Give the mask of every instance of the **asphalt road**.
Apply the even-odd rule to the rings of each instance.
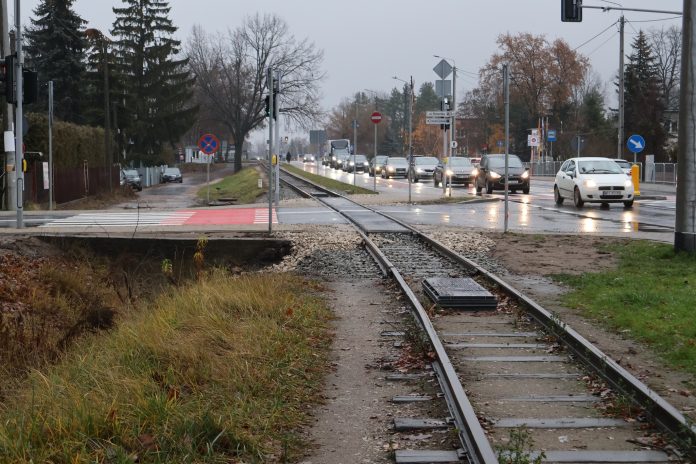
[[[632,209],[625,209],[620,203],[604,208],[595,204],[587,204],[581,209],[575,208],[570,201],[562,206],[555,205],[553,198],[553,178],[536,178],[532,179],[530,195],[510,194],[508,205],[508,231],[528,233],[563,233],[578,234],[587,233],[610,236],[622,236],[672,242],[675,217],[675,187],[670,185],[642,185],[641,196]],[[433,187],[432,181],[412,184],[409,203],[409,182],[405,179],[375,179],[361,173],[356,176],[314,164],[294,162],[296,166],[315,173],[370,189],[376,187],[381,195],[361,197],[361,201],[373,203],[375,208],[417,225],[448,225],[481,229],[504,230],[506,211],[503,192],[476,196],[473,188],[456,187],[446,194],[463,199],[475,199],[463,203],[421,204],[443,198],[443,189]],[[142,190],[135,200],[115,206],[104,214],[117,213],[133,209],[157,212],[203,207],[195,194],[206,182],[206,172],[185,174],[183,184],[161,184]],[[321,206],[306,202],[281,204],[277,213],[279,224],[329,224],[346,222],[339,214]],[[79,213],[75,211],[25,212],[25,223],[27,227],[37,226],[56,218],[61,218]],[[16,213],[3,211],[0,215],[0,227],[14,228]],[[231,166],[220,166],[211,175],[212,180],[231,173]]]

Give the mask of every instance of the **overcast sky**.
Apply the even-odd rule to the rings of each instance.
[[[222,31],[238,26],[244,17],[257,13],[275,13],[287,21],[293,34],[299,38],[307,37],[325,52],[324,69],[328,75],[323,85],[323,104],[327,110],[355,92],[364,89],[387,91],[399,84],[392,76],[407,80],[412,74],[417,88],[425,81],[432,81],[437,78],[432,69],[438,61],[434,54],[451,58],[462,71],[458,76],[458,95],[476,86],[476,78],[468,73],[476,73],[497,50],[496,37],[502,33],[527,32],[546,35],[549,41],[562,36],[573,48],[579,46],[609,27],[607,31],[580,48],[580,52],[589,57],[593,68],[607,83],[616,75],[619,55],[618,26],[610,27],[621,16],[618,11],[584,10],[583,23],[562,23],[560,19],[560,0],[451,0],[429,1],[405,0],[230,0],[170,0],[171,16],[178,29],[178,37],[185,42],[194,25],[201,25],[211,32]],[[74,8],[91,26],[108,32],[114,19],[111,7],[122,5],[121,0],[75,0]],[[625,37],[627,53],[638,30],[681,25],[681,19],[668,14],[624,12],[627,20]],[[624,7],[682,11],[683,0],[628,0],[622,3]],[[22,18],[25,25],[40,0],[22,0]],[[611,3],[600,0],[584,0],[585,5],[611,6]],[[607,86],[607,97],[615,99],[612,86]]]

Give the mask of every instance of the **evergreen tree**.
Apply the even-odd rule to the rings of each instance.
[[[625,104],[624,108],[626,136],[633,134],[640,134],[646,139],[646,146],[643,153],[656,155],[656,161],[664,157],[664,151],[665,133],[661,123],[664,111],[664,101],[661,94],[658,71],[653,54],[645,34],[641,30],[632,45],[633,52],[629,57],[629,62],[626,66],[625,73]]]
[[[96,29],[87,29],[86,33],[88,46],[87,55],[87,64],[84,81],[83,106],[83,115],[86,123],[93,126],[105,126],[105,95],[107,84],[109,91],[109,104],[114,105],[122,91],[118,77],[115,72],[116,68],[111,41]]]
[[[47,105],[48,93],[46,83],[50,80],[54,81],[54,114],[59,118],[69,122],[82,123],[81,108],[82,80],[85,70],[85,49],[84,26],[86,22],[72,10],[74,0],[41,0],[34,12],[35,18],[31,19],[31,26],[26,33],[27,41],[26,56],[28,66],[34,68],[39,73],[39,99],[36,105],[36,110],[46,111]]]
[[[419,92],[414,104],[414,108],[413,120],[417,121],[428,111],[440,110],[440,99],[436,93],[432,82],[425,82],[420,87]]]
[[[128,162],[140,162],[151,165],[173,161],[173,146],[192,125],[197,109],[190,106],[193,83],[188,67],[188,59],[176,59],[180,52],[180,42],[172,38],[177,29],[169,18],[170,8],[166,0],[123,0],[123,8],[113,8],[116,18],[111,32],[115,39],[116,67],[123,89],[123,94],[119,101],[119,124],[125,133]]]

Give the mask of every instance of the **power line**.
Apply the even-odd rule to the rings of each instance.
[[[676,16],[667,18],[659,19],[645,20],[631,21],[626,21],[629,22],[641,23],[652,22],[667,21],[669,20],[680,19],[683,17],[679,16]]]
[[[603,42],[597,47],[588,53],[587,56],[590,56],[600,49],[605,45],[611,40],[619,34],[619,31],[615,31],[608,39]]]
[[[597,38],[603,34],[616,24],[617,23],[616,21],[612,23],[606,28],[588,40],[584,42],[580,45],[574,48],[573,51],[575,51],[589,43]]]

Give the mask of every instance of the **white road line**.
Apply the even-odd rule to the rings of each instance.
[[[195,212],[144,212],[142,213],[132,212],[126,213],[85,213],[65,218],[54,220],[44,224],[38,227],[54,227],[77,226],[93,227],[108,226],[124,227],[156,225],[183,225]]]

